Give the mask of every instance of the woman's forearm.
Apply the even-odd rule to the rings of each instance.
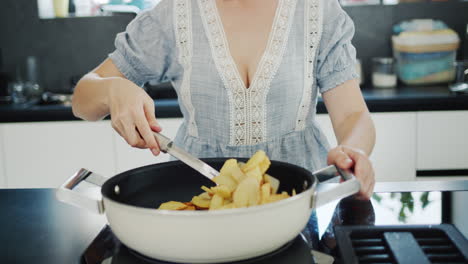
[[[85,75],[78,83],[73,94],[72,107],[74,115],[85,120],[94,121],[102,119],[108,115],[110,111],[109,106],[109,92],[113,87],[124,86],[132,86],[133,84],[120,72],[111,59],[108,58],[91,72]]]
[[[345,145],[360,149],[366,152],[367,155],[370,155],[373,149],[375,144],[376,134],[374,125],[372,120],[368,111],[362,111],[353,113],[347,116],[343,121],[336,129],[336,133],[338,144]]]
[[[109,87],[112,81],[107,78],[102,78],[97,74],[92,72],[87,74],[80,80],[75,88],[73,96],[72,105],[73,114],[77,117],[90,121],[96,121],[101,119],[108,115],[109,111],[107,101],[107,96]]]

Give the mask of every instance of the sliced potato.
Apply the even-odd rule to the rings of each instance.
[[[230,199],[231,197],[232,192],[227,186],[223,185],[219,185],[211,188],[211,192],[220,196],[224,198],[222,199]]]
[[[171,202],[167,202],[160,205],[158,209],[165,210],[183,210],[187,208],[188,206],[185,204],[180,202],[174,201],[169,201]]]
[[[224,202],[224,198],[217,194],[215,194],[211,200],[211,201],[210,205],[209,210],[216,210],[220,209],[223,206]]]
[[[234,204],[235,203],[227,203],[223,205],[220,209],[220,210],[227,209],[232,209],[236,208]]]
[[[272,188],[272,194],[276,194],[279,188],[280,182],[279,180],[267,174],[264,174],[264,182],[269,183],[271,183],[270,184]]]
[[[261,182],[263,177],[262,178],[263,173],[262,175],[260,168],[258,167],[256,167],[252,169],[247,172],[246,171],[246,176],[249,177],[255,178],[259,183]]]
[[[225,162],[225,163],[221,169],[219,175],[213,178],[213,181],[219,185],[226,185],[232,191],[236,189],[238,182],[233,178],[232,174],[232,170],[236,170],[234,169],[238,168],[236,159],[230,159]]]
[[[262,173],[262,175],[266,173],[266,172],[270,166],[271,165],[271,161],[266,157],[259,165],[259,167]]]
[[[286,193],[284,192],[280,194],[274,194],[270,196],[268,201],[269,203],[278,201],[291,197]]]
[[[237,183],[232,177],[221,174],[213,178],[213,181],[219,185],[224,185],[228,187],[231,191],[235,190],[237,187]]]
[[[263,204],[268,203],[270,195],[271,195],[271,187],[270,183],[266,183],[261,186],[261,204]]]
[[[292,196],[295,196],[297,194],[295,189],[293,188],[292,192]]]
[[[200,198],[210,200],[212,196],[207,192],[205,192],[201,193],[200,195],[198,195]]]
[[[211,196],[209,200],[202,196],[205,194],[210,195],[206,192],[198,196],[194,196],[191,201],[193,204],[199,208],[208,209],[210,206],[211,200]]]
[[[245,174],[237,164],[235,168],[234,166],[233,169],[231,171],[231,177],[235,179],[238,182],[236,183],[240,183],[246,176]]]
[[[240,168],[237,162],[238,161],[234,159],[230,159],[226,161],[220,171],[220,174],[222,174],[225,176],[229,176],[235,180],[237,182],[235,183],[240,183],[245,177],[245,175]]]
[[[196,207],[192,205],[193,206],[186,206],[188,207],[183,210],[184,211],[192,211],[196,210]]]
[[[232,159],[227,160],[221,169],[220,174],[213,179],[218,185],[213,187],[202,186],[201,188],[204,192],[192,198],[191,202],[181,203],[172,201],[167,203],[161,204],[160,209],[175,210],[211,210],[228,209],[246,207],[278,201],[290,197],[288,193],[284,191],[280,194],[277,193],[280,186],[279,180],[265,173],[271,164],[271,162],[264,151],[258,151],[245,163]],[[296,195],[296,190],[292,189],[292,195]]]
[[[251,206],[258,205],[260,202],[260,187],[259,182],[254,178],[248,177],[242,181],[238,186],[233,195],[233,201],[236,208],[246,207]]]
[[[214,194],[212,190],[209,188],[205,186],[203,186],[200,188],[209,194],[212,195]]]
[[[263,151],[257,151],[247,162],[242,168],[243,171],[246,172],[255,168],[256,167],[258,167],[260,163],[264,162],[263,161],[266,157],[266,153]]]

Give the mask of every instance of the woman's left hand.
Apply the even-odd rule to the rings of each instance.
[[[362,150],[343,145],[339,145],[328,152],[327,162],[329,165],[334,164],[340,168],[346,170],[351,170],[356,177],[360,182],[361,188],[358,194],[357,193],[357,198],[362,199],[369,200],[373,192],[375,181],[374,170],[370,161],[366,153]]]

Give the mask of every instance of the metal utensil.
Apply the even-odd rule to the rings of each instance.
[[[161,151],[170,155],[178,159],[194,169],[211,180],[218,175],[219,175],[219,171],[216,170],[204,162],[197,158],[180,148],[174,145],[172,140],[165,136],[159,133],[154,132],[154,136],[155,136],[159,144]]]

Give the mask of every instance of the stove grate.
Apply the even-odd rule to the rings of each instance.
[[[335,233],[341,257],[343,263],[390,263],[394,264],[437,263],[443,264],[454,263],[468,263],[468,242],[453,226],[444,224],[436,226],[339,226],[335,228]]]

